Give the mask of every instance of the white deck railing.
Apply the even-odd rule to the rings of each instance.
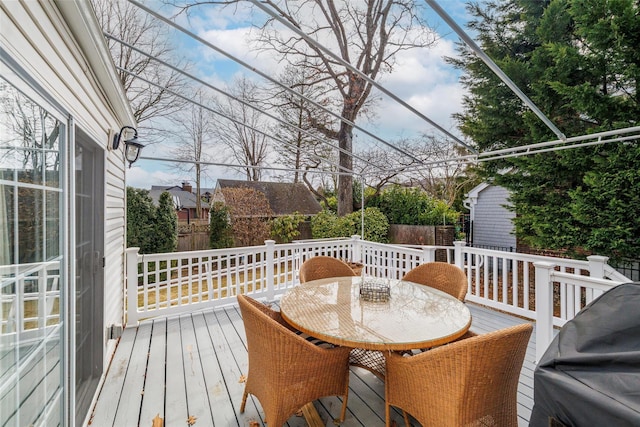
[[[468,279],[467,300],[535,320],[546,332],[537,334],[538,348],[544,351],[552,339],[553,326],[561,326],[604,289],[629,280],[606,264],[607,257],[592,257],[587,261],[531,255],[467,247],[461,242],[456,242],[454,247],[423,246],[419,247],[383,244],[361,240],[358,235],[347,239],[301,241],[285,244],[267,241],[261,246],[174,253],[140,255],[137,248],[128,248],[127,253],[127,324],[132,325],[145,318],[170,315],[235,303],[235,296],[242,293],[269,300],[276,299],[290,288],[298,284],[298,270],[301,263],[308,258],[318,255],[327,255],[364,264],[365,273],[370,276],[400,278],[412,268],[422,263],[437,260],[456,264],[464,270]],[[544,273],[539,271],[545,262],[553,264]]]
[[[571,319],[583,308],[604,292],[615,286],[630,281],[626,277],[612,271],[606,263],[607,257],[591,256],[588,261],[590,276],[582,276],[557,270],[557,264],[553,261],[539,261],[535,263],[536,298],[538,302],[536,316],[536,361],[539,361],[554,337],[553,326],[562,326]]]

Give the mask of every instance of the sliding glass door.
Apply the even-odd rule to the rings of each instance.
[[[63,425],[65,388],[64,369],[65,294],[68,282],[64,272],[68,261],[64,250],[66,209],[64,201],[66,175],[64,157],[66,126],[63,116],[45,103],[42,99],[36,102],[0,76],[0,360],[0,426]]]
[[[76,425],[82,425],[97,387],[103,369],[103,323],[104,289],[103,277],[104,219],[104,152],[82,132],[78,130],[75,136],[75,224],[76,242],[75,319],[76,341],[75,345],[76,363]]]

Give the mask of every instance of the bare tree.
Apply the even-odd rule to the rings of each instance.
[[[322,163],[319,159],[331,157],[332,148],[326,144],[326,138],[312,127],[307,119],[309,111],[316,110],[314,116],[325,114],[304,98],[320,98],[322,94],[327,92],[326,88],[318,86],[309,86],[306,81],[311,77],[305,74],[307,70],[288,66],[278,80],[302,96],[298,96],[277,86],[270,90],[275,95],[264,101],[274,108],[282,122],[276,128],[277,137],[289,144],[276,144],[275,149],[280,154],[279,162],[293,170],[293,183],[302,181],[301,170],[317,169]]]
[[[354,166],[359,175],[361,176],[365,186],[373,189],[374,191],[370,196],[370,198],[380,193],[386,185],[397,182],[402,179],[403,175],[408,168],[418,165],[416,161],[403,155],[397,151],[386,148],[372,147],[372,148],[358,152],[358,157],[366,162],[356,162]],[[413,152],[413,148],[405,139],[396,143],[396,145],[406,151]],[[355,201],[357,206],[359,206],[359,201]],[[371,167],[371,164],[376,165],[376,167]]]
[[[246,165],[245,172],[247,181],[259,181],[261,177],[261,171],[260,166],[264,166],[267,158],[269,145],[267,135],[271,134],[265,117],[258,111],[244,104],[229,98],[224,101],[218,102],[217,110],[227,116],[236,119],[233,121],[224,119],[220,120],[216,127],[216,135],[221,143],[225,144],[230,149],[232,158],[239,164]],[[235,80],[233,87],[228,91],[234,96],[252,105],[260,102],[259,95],[261,91],[257,84],[244,77]]]
[[[192,174],[196,185],[196,218],[202,218],[201,192],[202,175],[206,169],[206,163],[210,160],[206,150],[210,144],[214,134],[215,124],[212,113],[203,106],[204,99],[201,90],[192,97],[197,103],[189,104],[189,108],[180,113],[176,114],[173,120],[179,131],[175,133],[178,143],[171,153],[177,160],[186,161],[175,163],[174,168]]]
[[[176,63],[177,51],[171,43],[171,39],[165,27],[143,11],[127,1],[99,0],[92,0],[98,19],[103,30],[108,33],[107,42],[118,71],[119,76],[133,111],[134,116],[138,124],[156,118],[169,117],[184,107],[185,101],[172,93],[183,93],[186,86],[185,78],[180,74],[160,64],[151,58],[157,58],[183,68],[189,68],[183,59]],[[127,45],[133,46],[151,56],[141,54]],[[136,77],[137,75],[155,84],[150,84]]]
[[[328,105],[344,120],[319,120],[309,111],[307,119],[312,126],[329,138],[337,140],[340,147],[339,164],[344,170],[352,170],[352,137],[353,125],[360,114],[365,113],[373,86],[363,75],[373,80],[392,70],[394,66],[394,57],[399,51],[430,46],[435,40],[435,34],[424,23],[418,10],[418,3],[413,0],[371,0],[355,1],[313,0],[287,1],[265,0],[261,2],[292,26],[325,46],[331,46],[336,55],[353,68],[347,67],[307,38],[290,31],[279,31],[276,17],[267,20],[258,36],[262,48],[275,52],[281,60],[293,66],[308,69],[308,75],[313,76],[310,85],[331,83],[330,87],[334,102]],[[349,175],[340,175],[338,187],[338,214],[343,215],[352,211],[353,178]],[[183,11],[200,4],[231,4],[239,1],[212,1],[189,0],[181,5]]]
[[[460,147],[451,145],[447,140],[430,135],[424,134],[411,150],[433,166],[414,168],[409,181],[412,185],[419,186],[434,197],[446,201],[449,206],[453,204],[459,191],[465,186],[467,180],[461,179],[467,172],[467,165],[461,162],[450,160],[467,153]]]
[[[266,0],[265,2],[290,23],[326,46],[335,46],[334,52],[344,61],[357,69],[364,75],[374,80],[382,74],[391,70],[394,64],[394,55],[401,50],[428,45],[433,42],[432,33],[421,23],[416,4],[410,0],[370,0],[358,2],[327,0],[306,0],[294,3]],[[337,101],[337,111],[344,120],[339,122],[320,122],[311,114],[308,118],[314,127],[328,137],[337,140],[340,148],[344,150],[339,153],[339,164],[345,170],[353,170],[352,150],[353,124],[366,106],[374,85],[359,74],[339,63],[323,50],[303,37],[277,31],[275,22],[272,18],[263,27],[260,37],[263,46],[276,52],[287,62],[298,67],[309,67],[315,78],[315,83],[333,82],[332,88]],[[338,181],[338,215],[344,215],[352,211],[352,187],[353,179],[351,175],[340,175]]]

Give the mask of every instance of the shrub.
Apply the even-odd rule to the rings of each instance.
[[[447,203],[442,200],[433,199],[432,210],[424,212],[419,216],[419,223],[422,225],[453,225],[457,223],[460,214],[447,205]]]
[[[363,239],[381,243],[388,243],[388,236],[389,222],[386,217],[378,208],[370,207],[364,209],[364,232]],[[345,217],[351,217],[349,222],[354,224],[354,229],[352,234],[361,234],[361,211],[357,211],[350,214]]]
[[[268,219],[273,216],[269,203],[264,193],[248,187],[241,188],[228,188],[222,190],[227,207],[228,206],[230,215],[234,241],[236,246],[241,246],[262,245],[270,236],[270,227]]]
[[[312,237],[315,239],[324,238],[347,237],[352,234],[350,229],[345,230],[341,229],[341,226],[338,221],[338,216],[332,211],[325,209],[311,219],[311,225]]]
[[[215,202],[211,208],[210,213],[210,248],[215,249],[225,248],[233,246],[232,230],[230,225],[228,208],[222,202]]]
[[[312,237],[316,239],[325,238],[330,238],[349,237],[355,234],[361,234],[361,211],[357,211],[343,217],[339,217],[332,212],[325,210],[313,217],[311,221]],[[366,240],[374,241],[383,243],[387,241],[387,236],[389,224],[387,219],[379,209],[375,208],[366,208],[364,212],[364,234],[362,237]]]
[[[283,243],[290,243],[294,238],[299,236],[300,232],[298,228],[300,223],[304,221],[304,216],[297,212],[292,214],[274,218],[271,222],[271,228],[270,233],[272,238]]]
[[[459,214],[442,200],[435,199],[425,192],[417,188],[406,188],[398,186],[394,186],[385,190],[370,201],[369,205],[379,208],[391,224],[420,225],[451,225],[456,223]]]

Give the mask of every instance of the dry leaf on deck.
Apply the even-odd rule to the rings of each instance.
[[[157,414],[155,418],[152,421],[152,427],[164,427],[164,423],[163,418],[159,417],[159,414]]]
[[[238,382],[241,383],[245,383],[246,381],[246,377],[245,375],[241,375]]]
[[[257,421],[253,420],[254,421],[250,421],[249,426],[250,427],[260,427],[260,425]]]
[[[190,415],[187,420],[187,424],[190,425],[194,425],[196,422],[197,417]]]

